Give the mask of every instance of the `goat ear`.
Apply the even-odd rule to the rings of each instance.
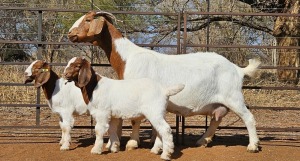
[[[42,69],[40,69],[39,74],[36,76],[34,85],[35,87],[39,87],[46,83],[50,78],[50,68],[49,64],[45,62],[43,65]]]
[[[104,17],[100,17],[100,18],[92,20],[90,25],[89,30],[87,34],[87,36],[92,36],[100,34],[103,28],[105,21],[106,21]]]
[[[91,70],[91,66],[89,62],[85,59],[83,59],[82,65],[80,71],[79,69],[78,80],[78,87],[81,87],[79,88],[86,86],[90,80],[91,78],[92,73]]]

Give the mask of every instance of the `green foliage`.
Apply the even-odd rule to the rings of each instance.
[[[1,62],[2,61],[9,62],[17,61],[15,62],[21,62],[30,60],[30,56],[22,50],[17,50],[5,49],[7,50],[3,51],[0,57]]]

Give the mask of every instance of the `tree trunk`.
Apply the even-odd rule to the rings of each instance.
[[[273,34],[276,38],[278,46],[299,46],[300,44],[300,18],[298,17],[286,17],[282,16],[277,18],[274,27]],[[279,57],[278,60],[278,66],[293,67],[298,67],[299,65],[299,59],[300,55],[299,53],[300,51],[296,49],[279,49],[278,52]],[[299,82],[299,70],[289,70],[286,69],[277,71],[279,81],[289,81],[295,83]],[[285,0],[285,6],[282,12],[284,13],[299,14],[299,0]]]

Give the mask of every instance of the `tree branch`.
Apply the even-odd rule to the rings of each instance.
[[[268,33],[272,35],[273,30],[265,26],[260,25],[252,23],[253,22],[248,21],[244,21],[237,19],[233,18],[230,16],[213,16],[215,17],[210,17],[210,22],[206,22],[199,26],[197,26],[193,28],[188,28],[187,31],[195,31],[200,30],[208,26],[210,23],[215,22],[222,21],[226,21],[241,25],[241,26],[245,26],[251,28]],[[205,20],[206,18],[204,17],[202,18],[190,20],[192,21]]]
[[[250,8],[255,8],[263,12],[271,13],[278,12],[282,12],[284,7],[285,0],[239,0],[239,1],[250,5],[252,7]]]
[[[233,18],[230,16],[213,16],[215,17],[210,17],[210,22],[206,22],[191,28],[187,28],[188,33],[189,32],[198,31],[205,28],[210,24],[214,22],[222,21],[226,21],[230,22],[251,28],[268,33],[272,35],[273,35],[273,30],[265,26],[259,25],[260,24],[255,24],[250,21],[244,20],[244,21],[237,19]],[[155,27],[156,28],[152,30],[133,28],[128,30],[127,33],[141,32],[148,33],[159,33],[163,34],[164,33],[168,33],[177,31],[177,25],[176,25],[172,27],[163,27],[159,26]],[[207,19],[207,15],[203,17],[190,20],[189,19],[190,22],[195,21],[205,20]],[[184,27],[179,30],[184,31]]]

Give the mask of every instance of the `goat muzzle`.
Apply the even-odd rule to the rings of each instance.
[[[71,76],[67,73],[66,72],[63,76],[66,80],[71,81]]]
[[[24,84],[26,84],[31,82],[35,79],[29,76],[25,76]]]
[[[63,75],[64,78],[69,82],[73,81],[73,78],[72,73],[68,72],[65,72]]]
[[[68,35],[68,39],[72,42],[77,42],[78,40],[78,36],[77,35],[69,34]]]

